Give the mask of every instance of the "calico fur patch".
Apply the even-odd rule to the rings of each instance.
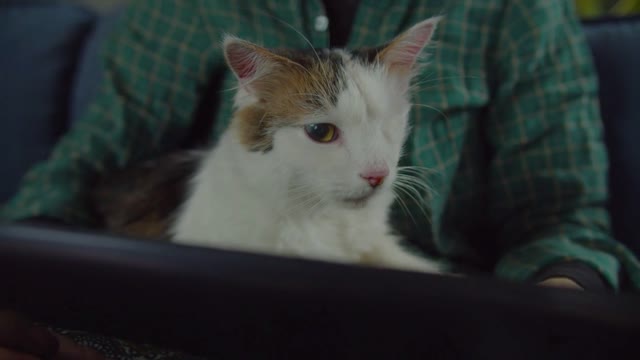
[[[269,151],[273,145],[272,133],[280,127],[292,125],[320,110],[336,103],[339,93],[343,88],[343,79],[344,75],[343,62],[344,51],[338,50],[299,51],[285,50],[270,50],[260,49],[264,61],[270,63],[269,71],[248,81],[247,86],[249,94],[255,97],[257,101],[238,109],[234,115],[233,123],[236,128],[239,140],[250,151]],[[245,65],[236,71],[247,71]],[[232,67],[234,63],[230,58],[229,62]],[[252,48],[253,44],[246,44]]]
[[[194,174],[201,157],[201,153],[190,151],[184,151],[170,154],[113,172],[99,178],[94,185],[90,198],[90,205],[101,223],[100,227],[112,233],[139,238],[165,239],[173,214],[185,197],[188,183]]]

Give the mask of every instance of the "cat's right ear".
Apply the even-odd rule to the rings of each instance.
[[[273,74],[279,70],[284,69],[284,65],[291,60],[275,54],[264,48],[247,41],[228,35],[223,39],[223,50],[225,59],[228,65],[235,75],[239,82],[240,86],[250,93],[258,93],[261,89],[261,84],[264,85],[265,75]]]
[[[389,68],[391,72],[410,75],[413,71],[424,48],[430,43],[437,26],[442,19],[442,16],[436,16],[425,20],[413,26],[389,42],[378,55],[378,60]]]

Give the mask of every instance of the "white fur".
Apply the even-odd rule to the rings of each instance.
[[[303,122],[308,123],[331,122],[340,129],[340,137],[335,143],[321,144],[311,141],[300,126],[280,128],[273,135],[273,149],[265,153],[248,151],[237,139],[233,123],[204,159],[193,181],[190,195],[177,215],[172,231],[173,240],[178,243],[249,251],[330,261],[439,273],[439,266],[430,260],[409,254],[400,247],[388,224],[388,212],[394,198],[392,187],[402,149],[408,130],[408,115],[410,108],[404,80],[397,78],[382,66],[364,66],[354,60],[346,64],[346,89],[340,93],[336,106]],[[382,186],[374,190],[358,175],[368,168],[385,164],[390,170],[390,175]],[[247,106],[257,100],[240,88],[236,100],[236,107]],[[373,192],[372,197],[362,204],[345,203],[344,199],[360,197]]]
[[[391,186],[407,130],[408,101],[388,89],[389,80],[382,71],[373,71],[354,64],[351,70],[347,88],[340,96],[337,106],[325,115],[341,129],[342,140],[331,144],[313,143],[299,127],[281,129],[275,133],[273,150],[266,153],[248,151],[238,142],[232,126],[222,137],[218,145],[206,157],[199,172],[193,182],[192,192],[177,218],[173,231],[175,242],[187,244],[244,250],[333,261],[437,272],[437,266],[425,259],[414,257],[400,248],[388,225],[388,210],[393,200]],[[359,196],[371,191],[369,185],[358,176],[366,167],[378,163],[386,163],[391,169],[390,178],[363,207],[344,204],[340,199]],[[306,187],[304,192],[295,190],[299,187]],[[324,122],[316,118],[313,122]]]

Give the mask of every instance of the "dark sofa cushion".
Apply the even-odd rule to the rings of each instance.
[[[23,175],[33,164],[46,158],[59,136],[66,130],[69,115],[68,98],[71,90],[77,57],[87,31],[91,27],[93,20],[92,14],[78,7],[35,2],[30,5],[28,1],[6,3],[0,6],[0,99],[0,173],[0,204],[15,192]]]
[[[610,207],[615,234],[618,239],[628,245],[636,254],[640,254],[640,45],[640,17],[608,19],[585,23],[585,31],[592,50],[599,75],[601,107],[605,130],[605,138],[609,151],[611,169],[609,178],[611,193]]]
[[[122,7],[114,10],[97,18],[93,28],[88,35],[79,58],[74,85],[70,99],[70,119],[72,123],[74,122],[84,114],[98,92],[104,76],[102,72],[102,58],[104,47],[106,43],[123,16],[126,8]]]

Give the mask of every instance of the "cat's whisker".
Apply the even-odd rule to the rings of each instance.
[[[408,179],[403,178],[399,182],[405,183],[409,186],[413,186],[424,191],[426,196],[430,198],[432,198],[436,196],[437,195],[437,191],[432,187],[424,181],[421,179],[414,178]]]
[[[424,182],[427,175],[420,172],[414,171],[406,171],[404,172],[399,172],[396,174],[396,178],[410,178],[416,181],[423,182]]]
[[[415,82],[411,85],[412,90],[413,89],[419,89],[419,86],[425,84],[434,83],[438,81],[456,79],[483,79],[487,78],[484,76],[470,75],[466,75],[464,76],[450,76],[435,78],[425,79],[421,81]]]
[[[311,188],[311,185],[305,184],[299,184],[294,186],[290,186],[286,189],[289,191],[293,191],[293,192],[302,190],[306,190]]]
[[[312,206],[318,201],[318,197],[314,194],[310,194],[313,196],[310,196],[293,203],[292,205],[286,208],[284,213],[285,217],[291,217],[295,215],[299,215],[301,212],[306,213],[306,210]]]
[[[312,186],[305,184],[300,184],[302,185],[293,186],[288,189],[288,199],[289,205],[285,211],[286,212],[285,216],[289,217],[300,212],[308,212],[309,208],[316,206],[316,202],[322,200],[320,196],[314,191]]]
[[[237,91],[243,86],[238,83],[238,85],[227,88],[218,91],[221,93]]]
[[[253,81],[260,79],[260,77],[255,77],[249,81],[242,84],[241,85],[238,81],[237,85],[227,88],[220,90],[219,89],[219,93],[223,93],[227,92],[238,91],[241,87],[250,85]],[[294,62],[292,62],[293,65],[298,67],[308,75],[311,76],[313,75],[310,70],[299,64]],[[316,96],[322,98],[322,96],[316,94]]]
[[[302,39],[306,42],[315,55],[317,60],[320,61],[320,59],[319,55],[315,49],[315,48],[311,42],[302,32],[295,28],[295,27],[284,20],[274,15],[260,9],[257,9],[253,8],[250,10],[256,11],[256,10],[264,15],[268,16],[289,28],[295,32]]]
[[[315,195],[310,186],[303,185],[298,187],[290,188],[287,191],[287,197],[290,202],[296,201],[307,196]]]
[[[437,112],[441,115],[447,120],[449,120],[448,116],[442,111],[438,109],[435,107],[425,104],[423,104],[413,103],[412,106],[422,107],[427,108],[433,110]]]
[[[400,171],[408,171],[406,170],[419,171],[429,173],[433,173],[437,172],[433,169],[422,166],[413,165],[410,165],[406,166],[400,166],[397,168],[399,172]]]
[[[250,85],[255,81],[259,80],[261,78],[260,76],[256,76],[251,79],[251,80],[241,83],[237,80],[237,85],[229,88],[223,89],[219,91],[220,93],[232,91],[236,91],[243,87],[246,87]],[[245,96],[248,97],[249,95]]]
[[[401,207],[407,216],[409,216],[414,224],[415,225],[417,225],[417,223],[404,201],[401,195],[396,192],[396,189],[392,189],[392,190],[394,197],[398,202],[398,203]]]
[[[307,191],[300,191],[298,192],[290,192],[291,196],[290,194],[288,197],[289,202],[295,202],[300,200],[314,195],[314,193]]]
[[[260,128],[264,129],[265,135],[272,135],[272,132],[271,134],[269,133],[274,131],[273,130],[271,127],[264,127],[263,124],[265,120],[270,115],[272,114],[267,111],[265,111],[262,116],[258,123],[259,127]]]
[[[414,201],[412,196],[409,194],[407,190],[401,187],[397,187],[396,190],[400,193],[398,198],[404,205],[413,223],[417,225],[418,223],[413,213],[413,212],[409,206],[405,201],[404,197],[406,197]]]
[[[409,176],[419,178],[423,178],[429,176],[429,171],[420,169],[400,169],[397,171],[397,175],[405,176]]]
[[[435,174],[438,174],[436,170],[420,166],[405,166],[398,169],[397,177],[404,179],[409,179],[410,182],[417,184],[430,194],[433,197],[436,193],[435,189],[427,183],[426,178]]]
[[[222,93],[236,91],[240,88],[240,85],[239,85],[228,88],[224,88],[226,89],[219,90],[219,93]]]
[[[421,198],[428,197],[428,190],[418,188],[415,186],[411,184],[398,182],[398,187],[402,188],[410,192],[418,198]]]
[[[422,183],[426,184],[425,179],[436,172],[426,168],[420,168],[406,167],[404,168],[399,168],[396,174],[397,177],[405,178],[409,178]]]
[[[292,210],[297,210],[297,208],[304,208],[307,203],[310,202],[318,197],[316,194],[310,193],[304,193],[296,197],[289,200],[290,205],[287,211],[292,213]]]
[[[397,174],[396,176],[396,180],[410,184],[412,184],[425,190],[430,191],[431,187],[426,184],[421,178],[412,175],[402,174]]]
[[[325,95],[322,95],[310,93],[292,93],[294,94],[289,94],[287,95],[291,96],[312,97],[318,100],[322,103],[325,102],[329,98]],[[309,109],[310,111],[316,110],[314,106],[310,106]]]
[[[324,206],[325,202],[323,198],[322,197],[318,197],[318,201],[308,209],[308,214],[310,214],[310,215],[314,213],[314,211]]]
[[[397,178],[395,179],[394,184],[395,185],[405,188],[411,191],[415,195],[419,198],[423,197],[420,191],[421,190],[425,193],[424,196],[429,196],[432,192],[432,188],[421,179],[417,177],[409,175],[404,175],[398,174]]]
[[[396,186],[403,189],[407,190],[407,191],[412,193],[418,197],[421,197],[420,191],[416,187],[409,183],[401,180],[397,180],[394,184]]]
[[[312,213],[325,203],[324,199],[316,194],[312,194],[308,198],[288,208],[286,212],[286,217],[296,216],[300,216],[301,213],[307,216],[311,215]]]
[[[398,182],[393,185],[397,185],[397,189],[402,192],[412,200],[413,200],[424,216],[430,222],[430,217],[424,207],[425,206],[424,201],[420,201],[420,194],[418,190],[400,182]]]
[[[292,96],[311,96],[315,97],[322,98],[322,96],[318,94],[312,93],[292,93],[287,95]]]
[[[243,10],[247,12],[247,13],[256,12],[260,13],[273,19],[295,32],[300,38],[304,40],[313,52],[317,60],[320,61],[320,57],[315,48],[309,39],[291,24],[275,15],[263,10],[253,7],[249,8],[244,6]],[[209,24],[205,24],[206,28],[212,41],[216,41],[218,39],[214,39],[214,34],[217,34]],[[305,68],[299,64],[294,64],[300,66],[305,72],[309,73],[308,69]],[[201,9],[203,13],[207,11],[202,4]]]

